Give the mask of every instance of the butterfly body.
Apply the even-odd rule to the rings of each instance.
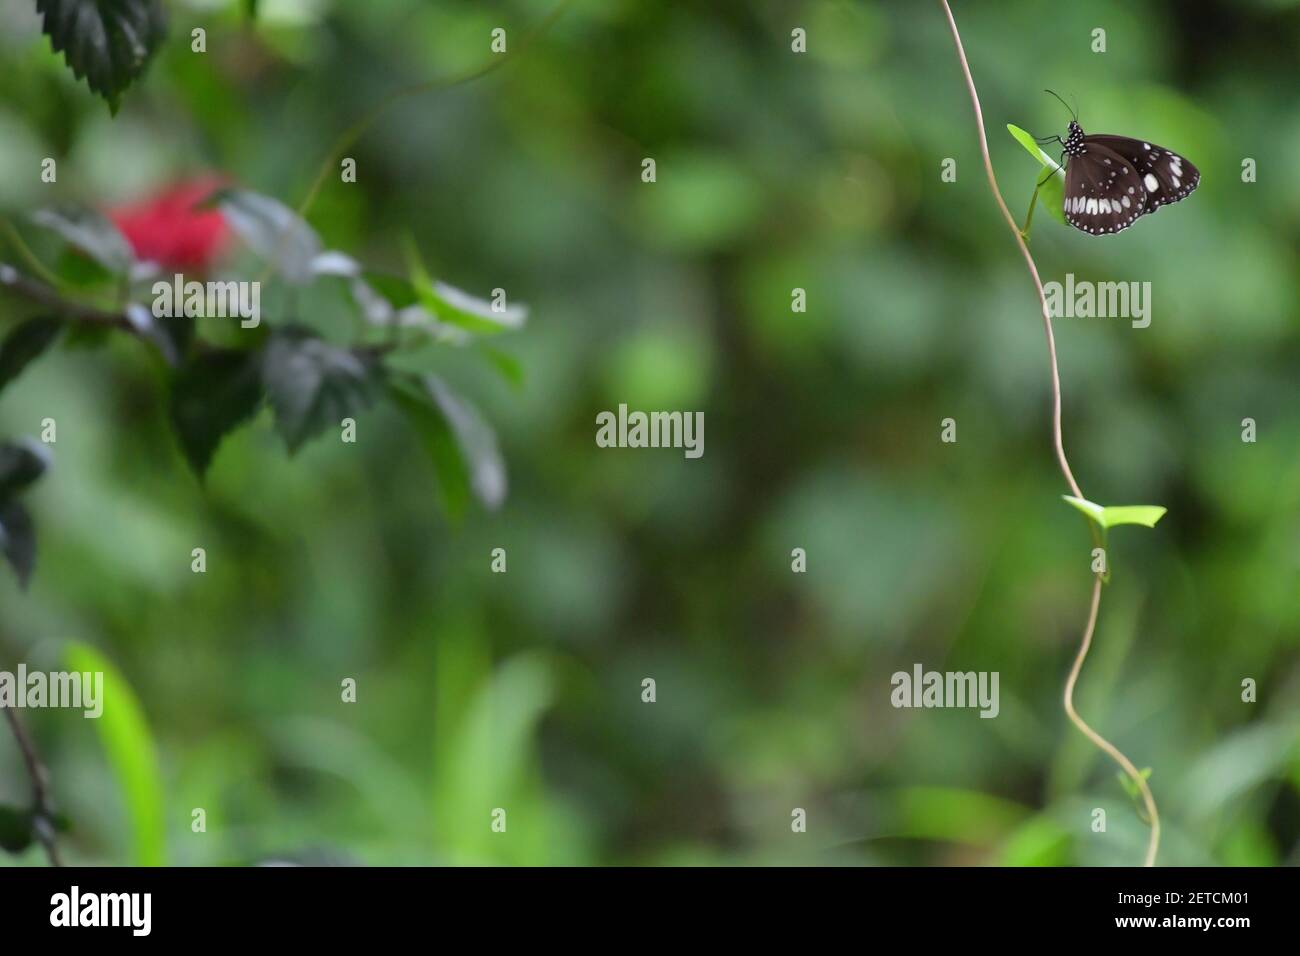
[[[1129,137],[1101,134],[1086,134],[1076,121],[1071,121],[1063,144],[1067,162],[1064,189],[1064,215],[1069,224],[1090,235],[1106,235],[1123,231],[1143,215],[1154,212],[1161,206],[1186,198],[1199,184],[1199,172],[1193,164],[1166,148]]]

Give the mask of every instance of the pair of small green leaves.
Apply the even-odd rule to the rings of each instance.
[[[1051,216],[1062,225],[1066,224],[1064,213],[1064,169],[1040,148],[1031,134],[1015,125],[1007,124],[1007,130],[1039,164],[1042,169],[1053,170],[1052,175],[1043,183],[1043,173],[1036,172],[1035,185],[1038,193],[1037,198],[1042,201]]]
[[[1067,495],[1062,497],[1065,501],[1084,514],[1104,531],[1119,525],[1140,525],[1151,529],[1166,513],[1167,508],[1152,505],[1102,506],[1082,498]]]
[[[1140,820],[1147,825],[1151,823],[1147,813],[1140,789],[1136,782],[1124,772],[1117,772],[1116,776],[1122,787],[1133,803],[1136,812]],[[1148,781],[1152,773],[1152,767],[1141,768],[1139,773],[1143,781]]]
[[[36,0],[36,9],[43,19],[43,29],[56,52],[62,52],[68,66],[79,80],[84,78],[91,90],[104,98],[114,114],[118,111],[121,95],[130,84],[140,76],[165,37],[166,20],[161,0]]]

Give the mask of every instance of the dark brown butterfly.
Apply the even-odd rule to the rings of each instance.
[[[1067,157],[1064,190],[1064,215],[1069,224],[1090,235],[1107,235],[1123,231],[1143,215],[1154,212],[1162,206],[1185,199],[1199,185],[1200,173],[1191,162],[1164,147],[1128,137],[1102,134],[1086,134],[1076,120],[1071,120],[1063,146]]]

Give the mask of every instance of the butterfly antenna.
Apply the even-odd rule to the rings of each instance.
[[[1053,91],[1049,90],[1044,90],[1044,92],[1048,93],[1061,102],[1064,107],[1071,113],[1073,119],[1077,122],[1077,110],[1072,109],[1070,105],[1063,100],[1060,96]]]

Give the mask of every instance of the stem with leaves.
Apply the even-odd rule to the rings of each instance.
[[[34,810],[33,817],[33,833],[44,849],[51,865],[57,867],[62,865],[56,842],[56,818],[49,791],[48,772],[39,757],[34,744],[13,708],[1,706],[22,756],[32,782]]]
[[[1026,244],[1027,221],[1024,232],[1017,224],[1000,193],[989,152],[983,117],[978,95],[956,23],[947,0],[939,0],[947,19],[975,114],[981,155],[991,191],[1026,263],[1039,299],[1048,347],[1053,400],[1053,435],[1056,458],[1064,479],[1076,498],[1085,498],[1074,477],[1064,450],[1062,436],[1062,403],[1060,379],[1050,310],[1035,262]],[[1143,866],[1154,866],[1159,845],[1160,825],[1155,801],[1145,778],[1122,752],[1083,721],[1074,708],[1073,692],[1083,664],[1090,648],[1097,621],[1101,591],[1104,581],[1102,572],[1095,572],[1089,614],[1079,650],[1066,682],[1064,693],[1064,708],[1070,720],[1098,748],[1115,760],[1140,791],[1152,829]]]

